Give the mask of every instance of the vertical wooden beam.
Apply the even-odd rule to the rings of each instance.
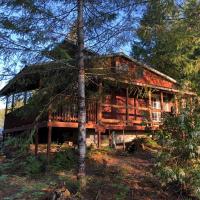
[[[39,155],[38,154],[38,128],[36,128],[35,137],[35,156]]]
[[[135,113],[134,119],[137,120],[137,99],[138,98],[134,97],[134,115]]]
[[[23,102],[25,106],[27,102],[27,91],[25,91],[24,94],[24,102]]]
[[[125,133],[123,128],[123,149],[125,152]]]
[[[13,111],[14,107],[14,100],[15,94],[12,94],[12,100],[11,107],[11,111]]]
[[[174,95],[175,101],[175,115],[177,116],[179,111],[178,110],[178,99],[176,94]]]
[[[109,130],[109,147],[112,147],[112,136],[109,128],[108,132]]]
[[[48,127],[48,132],[47,145],[47,158],[49,162],[49,158],[51,149],[51,141],[52,131],[52,127]]]
[[[149,104],[149,117],[151,124],[152,122],[152,105],[151,107],[152,103],[152,93],[150,88],[148,92],[148,96],[149,102],[148,100]]]
[[[128,102],[129,96],[129,91],[127,87],[126,90],[126,125],[128,125],[129,117],[129,106]]]
[[[101,146],[101,133],[102,132],[98,131],[98,148],[102,147]]]
[[[103,92],[102,81],[99,85],[99,95],[98,104],[97,119],[97,123],[100,123],[102,118],[102,90]]]
[[[162,90],[160,94],[161,106],[161,112],[165,111],[164,110],[164,98]]]
[[[8,100],[9,96],[6,96],[6,103],[5,112],[5,116],[8,112]]]

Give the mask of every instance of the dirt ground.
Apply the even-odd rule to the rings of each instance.
[[[151,153],[147,151],[140,151],[130,155],[121,150],[112,151],[102,150],[94,150],[89,152],[86,164],[87,164],[87,185],[83,190],[74,192],[72,185],[76,185],[76,171],[72,169],[67,171],[48,171],[43,174],[41,174],[37,177],[28,177],[14,171],[1,172],[0,177],[0,199],[5,200],[18,199],[22,200],[35,199],[50,199],[50,193],[63,181],[67,182],[67,186],[72,195],[71,199],[98,200],[170,200],[185,199],[180,197],[175,196],[174,191],[167,191],[163,190],[158,180],[153,175],[151,171],[153,166],[154,159]],[[5,165],[7,161],[5,158],[1,157],[1,164]]]
[[[161,187],[159,181],[152,175],[153,159],[152,154],[149,152],[142,151],[134,153],[133,155],[128,155],[122,151],[118,151],[113,153],[105,155],[99,154],[93,155],[92,160],[97,163],[101,163],[101,169],[99,169],[99,177],[95,167],[91,168],[94,164],[89,163],[88,175],[93,176],[94,180],[98,180],[102,183],[99,188],[99,190],[97,186],[95,189],[95,183],[92,187],[91,185],[88,186],[91,191],[97,191],[93,196],[86,190],[88,195],[85,196],[85,199],[91,200],[95,198],[99,191],[101,197],[103,197],[99,199],[110,200],[118,199],[137,200],[174,200],[179,198],[175,195],[173,191],[164,191]]]

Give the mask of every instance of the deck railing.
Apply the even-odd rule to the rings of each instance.
[[[102,103],[100,106],[97,99],[86,99],[86,117],[87,123],[92,122],[92,123],[111,124],[120,124],[127,125],[131,126],[135,124],[145,124],[143,123],[152,124],[159,124],[159,122],[155,122],[150,121],[150,108],[152,112],[161,112],[161,109],[154,109],[147,107],[137,106],[127,105],[129,106],[123,105],[108,104]],[[74,122],[78,122],[78,101],[77,97],[72,97],[60,95],[53,102],[49,111],[49,121]],[[101,112],[101,118],[99,119],[98,112]]]
[[[123,104],[119,105],[117,104],[103,103],[105,102],[100,103],[97,99],[87,98],[86,101],[86,122],[89,123],[107,125],[115,125],[132,126],[137,125],[148,124],[151,126],[157,125],[160,123],[151,120],[150,113],[155,112],[161,112],[162,116],[165,113],[159,109],[153,109],[147,106],[149,104],[143,105],[138,105],[136,106],[128,104],[127,105]],[[78,123],[78,101],[77,97],[72,97],[64,95],[58,95],[52,102],[48,113],[44,113],[44,117],[39,121],[52,121],[69,122],[73,122]],[[25,107],[21,107],[21,108],[17,110],[7,114],[5,117],[5,129],[8,129],[25,125],[33,123],[37,115],[29,112],[25,112]],[[30,117],[20,116],[16,114],[18,110],[22,110],[26,113],[30,113]]]
[[[72,97],[60,95],[57,99],[55,99],[50,107],[49,114],[49,121],[54,121],[73,122],[78,122],[78,100],[76,97]],[[95,122],[96,124],[97,118],[97,101],[94,99],[86,99],[86,116],[87,122]]]

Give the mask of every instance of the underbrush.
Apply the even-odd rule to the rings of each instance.
[[[126,144],[126,149],[129,153],[133,153],[137,151],[146,150],[153,151],[151,152],[159,150],[161,147],[157,142],[157,141],[149,137],[142,137],[140,138],[136,138],[134,139],[130,142]]]
[[[160,179],[162,185],[168,188],[172,188],[180,195],[184,194],[186,196],[200,199],[200,159],[199,155],[200,137],[200,119],[199,112],[195,112],[191,113],[191,111],[185,110],[178,116],[169,116],[165,117],[162,131],[158,135],[158,140],[162,147],[162,149],[157,155],[155,168],[155,172],[156,176]]]
[[[69,170],[74,168],[77,162],[77,156],[74,149],[72,148],[68,148],[63,151],[59,152],[57,152],[55,156],[50,162],[50,166],[54,171],[63,170]]]

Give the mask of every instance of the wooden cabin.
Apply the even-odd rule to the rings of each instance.
[[[129,141],[138,135],[144,135],[147,131],[158,130],[165,113],[178,114],[181,108],[189,106],[195,94],[189,91],[180,91],[177,81],[166,75],[121,53],[100,56],[88,51],[86,61],[86,79],[89,80],[86,85],[86,107],[87,121],[86,125],[87,129],[87,145],[94,143],[98,146],[108,140],[109,136],[114,132],[116,137],[116,142]],[[55,71],[59,71],[56,81],[59,85],[59,81],[67,79],[68,75],[64,76],[63,73],[66,68],[72,70],[72,77],[75,72],[73,70],[76,69],[73,64],[62,60],[57,60],[49,62],[27,66],[18,74],[0,91],[0,95],[6,97],[6,108],[4,129],[3,133],[5,138],[9,135],[16,135],[26,131],[28,135],[34,127],[37,131],[35,139],[37,154],[37,144],[47,142],[47,148],[49,154],[51,141],[58,142],[71,141],[76,143],[78,123],[78,118],[77,97],[76,92],[68,89],[64,91],[60,90],[43,103],[37,111],[38,104],[33,104],[31,110],[29,107],[31,100],[38,92],[43,90],[44,86],[44,79],[54,75]],[[47,71],[49,75],[44,75]],[[72,46],[72,49],[76,47]]]

